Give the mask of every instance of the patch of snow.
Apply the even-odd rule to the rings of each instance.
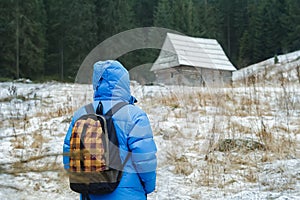
[[[275,66],[275,71],[273,68],[267,75],[267,77],[271,77],[278,73],[278,72],[291,70],[292,69],[300,65],[300,51],[296,51],[294,52],[282,55],[279,55],[278,58],[279,63],[277,64],[274,63],[274,57],[271,58],[266,60],[249,66],[238,70],[233,72],[232,78],[234,82],[235,81],[241,80],[255,74],[264,73],[267,69],[267,68],[271,66]],[[297,77],[293,78],[297,80]]]
[[[148,200],[165,199],[272,199],[300,199],[300,126],[299,122],[300,114],[300,91],[299,84],[292,84],[285,88],[279,87],[261,87],[205,88],[166,86],[143,86],[134,83],[131,87],[132,94],[139,100],[138,105],[146,111],[150,120],[158,150],[157,186],[155,192],[148,195]],[[73,111],[92,100],[93,93],[91,85],[71,84],[65,84],[52,82],[43,84],[0,83],[0,120],[1,124],[0,133],[1,144],[0,149],[0,199],[38,199],[42,198],[55,199],[79,199],[78,194],[70,190],[67,177],[62,168],[62,145]],[[214,151],[219,139],[231,138],[260,140],[260,132],[263,128],[276,139],[280,139],[286,136],[295,143],[295,153],[287,156],[278,158],[260,151],[246,152],[224,152]],[[163,99],[172,96],[177,106],[157,103]],[[298,57],[300,52],[280,58],[281,63]],[[227,102],[219,102],[221,95],[227,95]],[[47,155],[36,161],[31,161],[27,159]],[[16,87],[14,92],[9,88],[13,85]],[[192,100],[189,95],[194,95]]]

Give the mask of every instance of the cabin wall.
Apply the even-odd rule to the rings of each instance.
[[[156,76],[156,82],[159,83],[169,85],[177,85],[198,86],[222,86],[226,85],[231,84],[232,80],[232,72],[230,71],[216,70],[212,69],[200,68],[185,66],[181,66],[179,67],[175,67],[157,71],[155,72]]]

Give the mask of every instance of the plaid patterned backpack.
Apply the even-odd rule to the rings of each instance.
[[[113,107],[103,116],[103,107],[100,102],[96,112],[94,111],[93,104],[89,104],[85,106],[87,113],[79,118],[74,124],[70,141],[70,154],[69,165],[70,163],[69,174],[70,188],[74,191],[83,194],[83,196],[88,196],[88,194],[102,194],[112,192],[119,184],[122,174],[123,168],[129,157],[129,153],[127,156],[123,164],[122,164],[119,151],[119,145],[115,129],[112,118],[113,114],[117,112],[121,108],[128,104],[124,102],[120,102]]]

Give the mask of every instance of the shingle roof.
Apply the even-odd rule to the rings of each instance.
[[[231,71],[235,71],[236,69],[228,59],[219,43],[214,39],[209,39],[192,37],[170,33],[167,33],[167,35],[161,51],[159,56],[152,66],[151,71],[155,71],[169,68],[182,65],[198,67]]]

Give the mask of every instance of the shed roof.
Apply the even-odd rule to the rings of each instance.
[[[191,66],[202,68],[218,69],[220,70],[235,71],[236,69],[228,59],[219,43],[214,39],[199,38],[169,33],[168,32],[159,56],[152,66],[151,71],[156,71],[173,67],[182,65]]]

